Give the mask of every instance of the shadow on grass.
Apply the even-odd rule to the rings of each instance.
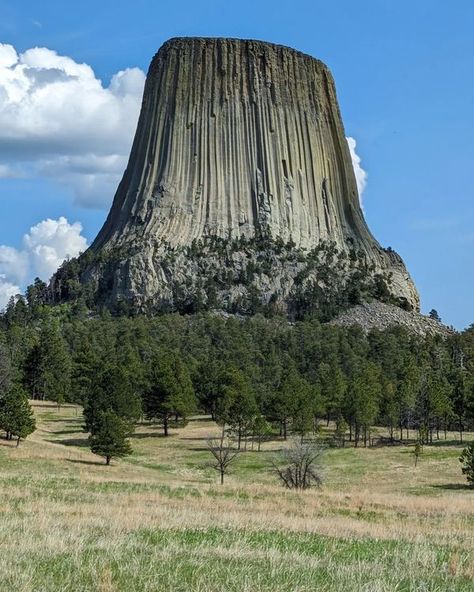
[[[6,438],[2,437],[0,440],[0,446],[11,447],[17,448],[17,440],[16,438],[12,440],[7,440]],[[21,444],[20,442],[20,446],[21,448]]]
[[[453,447],[451,446],[458,447],[463,447],[467,446],[465,442],[460,442],[460,440],[437,440],[428,446],[438,447],[447,446]]]
[[[47,441],[54,444],[58,444],[66,446],[85,447],[89,447],[89,443],[87,438],[75,438],[75,439],[53,440],[49,440]]]
[[[44,419],[42,420],[48,423],[56,423],[54,422],[63,423],[73,423],[71,422],[77,423],[81,421],[83,422],[83,417],[82,419],[80,415],[76,416],[78,417],[60,419],[62,418],[48,419]]]
[[[189,437],[191,436],[183,437],[179,438],[184,441],[206,441],[210,439],[217,439],[221,436],[219,435],[212,436],[211,434],[211,436],[203,437]]]
[[[63,430],[52,432],[56,435],[62,435],[75,434],[84,433],[82,430],[78,429],[65,429],[67,430]]]
[[[82,460],[70,459],[66,459],[67,461],[68,462],[76,464],[93,465],[97,465],[106,466],[104,461],[96,461]]]
[[[152,439],[159,438],[165,438],[164,433],[160,432],[147,432],[145,433],[134,433],[129,437],[132,439],[139,439],[154,438]],[[166,438],[170,439],[173,437],[173,433],[166,437]]]
[[[437,489],[449,490],[453,491],[460,490],[468,490],[473,491],[474,487],[466,483],[467,484],[455,483],[450,483],[446,484],[443,484],[433,485],[432,488]]]

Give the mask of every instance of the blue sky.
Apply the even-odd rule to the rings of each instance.
[[[28,105],[21,97],[0,133],[0,245],[4,246],[3,280],[19,286],[33,273],[47,273],[67,247],[76,248],[93,239],[103,220],[128,149],[142,77],[155,51],[169,37],[183,35],[229,36],[262,39],[295,47],[325,61],[334,74],[347,135],[356,139],[358,153],[369,178],[362,198],[369,226],[381,244],[393,247],[402,255],[420,291],[424,312],[437,307],[444,321],[461,329],[474,321],[473,307],[474,191],[474,3],[470,0],[447,3],[430,0],[297,1],[177,1],[92,2],[70,3],[55,1],[0,1],[0,43],[13,46],[37,85],[46,88],[49,81],[38,76],[38,69],[49,67],[52,74],[81,80],[88,89],[84,96],[94,109],[80,104],[81,93],[75,91],[67,112],[47,110],[43,104]],[[62,63],[48,53],[26,51],[41,46],[71,59]],[[80,126],[82,110],[86,108],[90,129]],[[53,130],[42,127],[41,117],[53,120]],[[11,54],[3,53],[4,67]],[[0,126],[2,95],[0,74]],[[91,70],[79,69],[84,62]]]

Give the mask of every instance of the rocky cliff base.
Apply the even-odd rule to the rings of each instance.
[[[195,241],[188,247],[178,247],[161,243],[128,245],[126,249],[90,251],[78,259],[66,262],[54,277],[51,285],[52,301],[58,302],[83,300],[89,308],[106,307],[118,313],[136,313],[153,314],[171,312],[190,314],[202,311],[220,311],[232,314],[249,315],[261,313],[267,316],[278,314],[295,321],[312,315],[325,323],[347,308],[372,299],[407,307],[408,303],[393,297],[392,283],[394,279],[389,269],[382,274],[362,251],[349,247],[339,250],[334,243],[321,243],[310,251],[298,248],[293,243],[263,238],[229,240],[215,236],[206,240]]]
[[[336,318],[331,321],[331,324],[348,327],[353,326],[360,326],[367,333],[372,330],[380,330],[382,331],[395,326],[401,326],[409,331],[422,337],[438,335],[442,337],[447,337],[453,334],[454,330],[431,318],[412,311],[407,311],[392,305],[377,301],[373,301],[354,306],[340,314]]]

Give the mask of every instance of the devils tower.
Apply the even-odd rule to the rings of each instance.
[[[204,308],[246,313],[271,308],[296,315],[304,308],[319,310],[338,302],[342,307],[373,297],[416,311],[419,307],[418,294],[402,261],[392,249],[383,249],[369,232],[360,207],[356,183],[331,74],[322,62],[292,49],[261,41],[215,38],[178,38],[167,41],[153,58],[147,77],[140,116],[129,162],[105,224],[90,249],[79,260],[74,272],[92,300],[108,306],[125,305],[139,311],[194,311]],[[71,267],[63,266],[52,282],[55,298],[69,298]]]

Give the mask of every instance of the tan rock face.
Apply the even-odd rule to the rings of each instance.
[[[401,260],[396,253],[384,251],[370,234],[361,211],[349,151],[345,137],[331,74],[322,62],[289,48],[262,42],[228,39],[177,38],[166,42],[153,59],[148,74],[139,122],[128,166],[117,192],[108,219],[91,248],[95,253],[134,246],[135,255],[117,271],[115,286],[126,285],[132,292],[141,290],[149,300],[158,295],[164,280],[157,245],[164,244],[175,247],[190,245],[194,239],[215,236],[231,239],[260,236],[294,242],[297,248],[311,250],[322,242],[332,242],[341,250],[357,249],[377,271],[392,275],[390,289],[394,296],[415,309],[419,308],[418,294]]]

